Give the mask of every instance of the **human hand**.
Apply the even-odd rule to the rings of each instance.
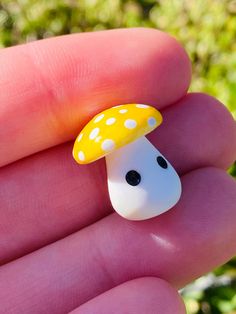
[[[236,124],[225,108],[216,100],[209,96],[201,94],[185,94],[190,82],[190,63],[184,51],[175,40],[157,30],[141,29],[116,30],[59,37],[5,49],[0,52],[0,141],[1,145],[0,168],[0,261],[2,265],[0,269],[0,313],[67,313],[77,308],[73,313],[136,313],[184,313],[184,308],[175,290],[185,285],[233,256],[235,252],[236,186],[234,180],[224,172],[232,163],[236,153]],[[71,156],[73,140],[86,122],[98,112],[114,105],[132,102],[145,103],[156,106],[163,114],[163,124],[147,137],[167,158],[181,176],[183,191],[180,201],[173,209],[153,219],[137,222],[125,220],[113,212],[109,201],[104,160],[78,167]]]

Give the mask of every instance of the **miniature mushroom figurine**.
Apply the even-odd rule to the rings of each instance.
[[[162,123],[162,117],[159,111],[149,105],[139,104],[125,104],[110,108],[98,114],[85,126],[76,139],[73,150],[73,156],[76,161],[81,164],[86,164],[97,160],[105,156],[107,169],[108,187],[111,202],[114,209],[123,217],[130,220],[145,220],[156,216],[168,210],[178,202],[181,194],[181,182],[179,176],[171,165],[156,148],[148,140],[145,136]]]

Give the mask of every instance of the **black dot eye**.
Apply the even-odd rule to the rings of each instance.
[[[137,186],[141,181],[141,176],[138,172],[134,170],[129,170],[131,171],[128,171],[125,177],[128,184],[133,186]]]
[[[162,167],[163,169],[167,169],[168,165],[166,161],[162,156],[158,156],[157,158],[157,162],[161,168]]]

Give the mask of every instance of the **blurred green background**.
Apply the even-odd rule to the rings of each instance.
[[[216,97],[224,103],[236,119],[236,0],[230,0],[115,0],[22,0],[16,1],[2,0],[0,4],[0,47],[6,47],[34,40],[63,34],[126,27],[135,27],[140,26],[157,28],[165,31],[175,36],[185,47],[192,61],[193,67],[193,78],[190,90],[206,92]],[[189,314],[217,314],[221,313],[236,314],[236,258],[225,265],[202,277],[181,291]],[[236,177],[236,164],[228,171]]]

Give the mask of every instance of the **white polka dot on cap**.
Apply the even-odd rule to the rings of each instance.
[[[79,160],[84,161],[85,159],[85,155],[83,151],[79,151],[78,156]]]
[[[136,107],[139,108],[149,108],[149,106],[147,105],[141,104],[137,104]]]
[[[94,128],[90,133],[89,138],[92,140],[96,138],[100,131],[100,129],[98,128]]]
[[[114,149],[115,145],[115,142],[113,140],[109,139],[105,139],[102,143],[101,147],[103,151],[112,151],[110,150]]]
[[[107,119],[106,121],[106,125],[111,125],[115,123],[116,119],[112,117],[112,118]]]
[[[154,127],[157,123],[156,119],[154,117],[150,117],[148,120],[148,125],[152,127]]]
[[[124,125],[126,128],[131,129],[135,128],[137,126],[137,122],[135,120],[131,119],[127,119],[126,121],[125,119]]]
[[[94,119],[94,123],[96,123],[102,120],[105,115],[103,114],[100,115]]]
[[[122,114],[127,112],[129,110],[126,109],[122,109],[118,111],[121,113],[122,113]]]
[[[83,136],[83,132],[82,134],[81,132],[77,139],[78,142],[80,142]]]

